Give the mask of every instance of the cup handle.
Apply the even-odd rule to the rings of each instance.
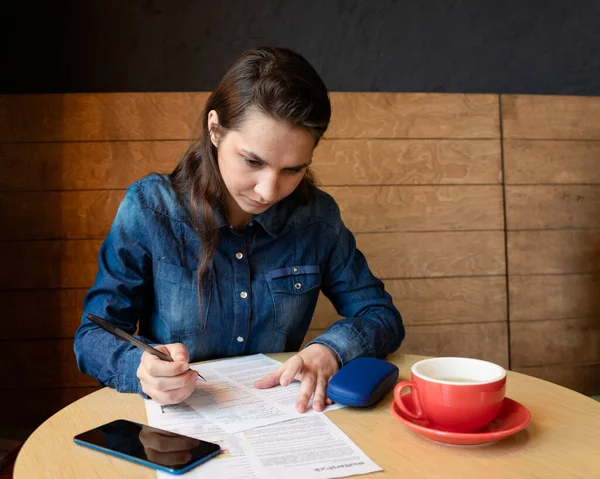
[[[394,390],[394,394],[395,402],[398,407],[403,413],[412,418],[418,420],[425,420],[426,418],[423,412],[421,404],[418,396],[416,384],[410,381],[401,381],[395,386]],[[401,393],[406,387],[411,389],[414,406],[416,410],[415,412],[410,411],[406,406],[402,398]]]

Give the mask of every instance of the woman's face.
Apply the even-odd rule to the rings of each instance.
[[[228,220],[233,226],[241,227],[253,216],[261,213],[293,192],[302,179],[311,160],[315,144],[314,136],[307,130],[302,128],[293,128],[282,122],[274,120],[255,110],[250,111],[238,129],[226,131],[219,136],[215,128],[218,124],[218,115],[213,109],[208,116],[208,126],[213,133],[210,138],[217,147],[219,169],[229,194],[228,201]]]

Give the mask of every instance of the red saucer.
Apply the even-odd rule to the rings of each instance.
[[[501,409],[497,417],[487,426],[479,431],[471,433],[459,433],[444,431],[437,429],[425,420],[416,420],[406,415],[392,402],[391,409],[394,416],[414,432],[434,441],[454,445],[480,445],[500,441],[522,430],[530,423],[531,415],[527,408],[512,399],[505,398]],[[413,410],[413,404],[411,393],[402,396],[409,410]]]

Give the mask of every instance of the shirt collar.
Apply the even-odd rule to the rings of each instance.
[[[275,237],[281,233],[291,213],[291,205],[289,197],[280,201],[262,213],[253,217],[249,220],[248,224],[255,223],[259,223],[270,236]],[[218,228],[226,227],[230,227],[225,215],[222,210],[216,210],[216,223]]]

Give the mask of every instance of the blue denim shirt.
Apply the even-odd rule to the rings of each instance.
[[[166,177],[151,175],[129,186],[109,232],[99,251],[99,269],[94,284],[85,297],[83,318],[75,337],[75,352],[80,370],[121,392],[142,392],[136,374],[142,351],[111,336],[85,318],[85,313],[92,313],[112,322],[133,335],[139,323],[138,337],[149,344],[183,343],[188,349],[191,362],[240,355],[299,350],[309,326],[320,290],[328,297],[343,318],[311,342],[326,345],[337,354],[341,366],[360,356],[384,356],[398,349],[404,337],[402,319],[381,281],[372,275],[363,255],[356,247],[354,236],[343,224],[338,206],[329,195],[315,187],[310,187],[308,203],[301,203],[290,196],[255,217],[240,230],[230,227],[222,215],[218,215],[219,243],[202,296],[202,310],[199,303],[196,273],[200,240]]]

